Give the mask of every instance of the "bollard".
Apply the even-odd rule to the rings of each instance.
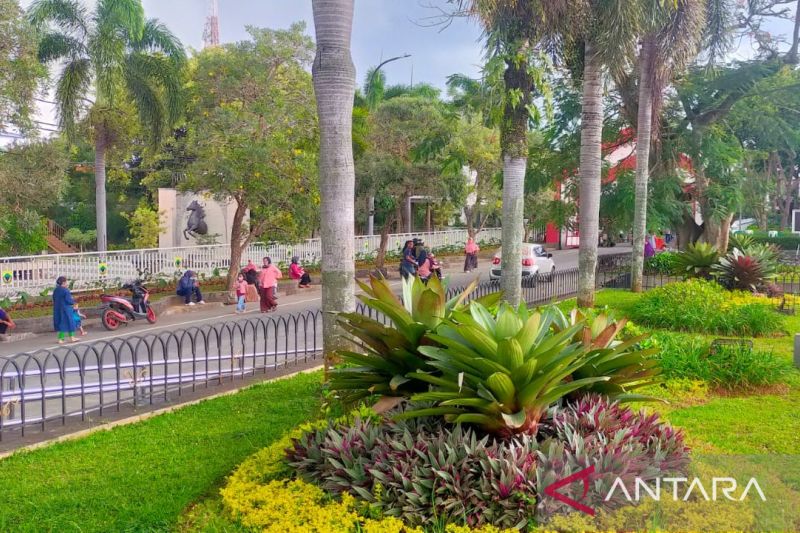
[[[794,363],[797,368],[800,369],[800,333],[795,334],[794,343]]]

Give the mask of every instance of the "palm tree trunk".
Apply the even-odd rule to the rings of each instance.
[[[355,310],[354,281],[355,272],[354,261],[354,194],[355,182],[352,143],[352,108],[355,89],[355,70],[350,51],[354,0],[312,0],[317,46],[312,72],[320,127],[320,154],[319,159],[321,206],[323,345],[326,370],[332,360],[334,352],[345,343],[336,325],[336,313]]]
[[[95,173],[96,203],[96,217],[97,251],[107,251],[107,213],[106,190],[106,172],[105,163],[107,147],[107,141],[105,132],[102,127],[98,127],[96,131],[95,148],[95,163],[94,167]]]
[[[514,306],[519,305],[522,295],[522,270],[521,260],[522,244],[524,236],[523,220],[524,202],[524,180],[527,162],[527,157],[505,155],[503,159],[503,203],[501,240],[502,244],[502,274],[501,285],[505,300]]]
[[[529,112],[527,106],[529,102],[533,83],[525,65],[513,60],[507,60],[504,76],[506,91],[519,91],[521,97],[515,102],[508,96],[504,111],[504,122],[501,132],[501,144],[503,155],[502,232],[501,236],[502,248],[502,268],[501,287],[506,301],[515,306],[520,303],[522,296],[521,282],[522,278],[521,252],[524,233],[523,223],[524,213],[524,181],[527,163],[528,147],[528,128]]]
[[[578,303],[579,307],[590,307],[594,306],[595,286],[595,274],[597,263],[597,252],[599,233],[599,210],[601,187],[601,138],[603,122],[602,100],[601,59],[595,51],[591,39],[587,39],[585,46],[585,61],[583,85],[580,162],[579,232],[580,237]]]
[[[653,90],[652,73],[654,56],[653,51],[654,45],[651,35],[644,39],[642,44],[639,61],[640,71],[636,150],[637,165],[635,183],[635,204],[633,226],[632,270],[632,283],[631,287],[633,292],[641,292],[643,281],[644,253],[648,196],[649,163],[651,139]]]

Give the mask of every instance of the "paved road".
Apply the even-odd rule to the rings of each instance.
[[[251,310],[243,315],[232,315],[232,307],[210,304],[206,307],[193,307],[190,312],[162,317],[157,325],[137,324],[115,334],[97,329],[79,342],[63,346],[49,344],[52,338],[47,336],[3,345],[5,353],[13,356],[0,363],[0,409],[11,409],[2,422],[8,430],[21,423],[30,424],[45,417],[59,419],[65,414],[69,419],[82,412],[94,413],[99,406],[115,407],[135,400],[140,405],[172,401],[181,389],[199,382],[220,382],[255,372],[271,372],[288,365],[303,364],[316,357],[322,346],[321,316],[319,312],[320,292],[319,287],[281,297],[279,312],[267,315],[258,314],[257,304],[250,304]],[[545,302],[575,291],[577,275],[569,274],[544,281],[535,287],[525,286],[525,300]],[[574,268],[577,264],[577,250],[553,253],[559,270]],[[475,273],[465,274],[453,263],[448,272],[452,286],[466,285],[476,277]],[[489,260],[484,260],[478,279],[488,279]],[[609,253],[625,252],[623,248],[602,251]],[[396,289],[401,288],[398,280],[390,284]]]
[[[99,340],[123,339],[132,336],[140,336],[174,330],[246,319],[258,314],[258,303],[249,303],[248,312],[243,315],[233,315],[231,306],[223,306],[210,304],[206,307],[196,306],[189,312],[182,312],[160,317],[157,324],[153,325],[142,322],[124,326],[118,332],[109,332],[98,326],[89,329],[89,334],[73,345],[87,344]],[[292,295],[284,295],[280,298],[278,311],[268,316],[272,317],[289,315],[304,311],[319,309],[321,294],[319,285]],[[56,350],[60,346],[54,342],[54,336],[39,335],[34,337],[10,343],[0,343],[0,356],[34,352],[38,350]],[[450,279],[451,286],[464,286],[477,277],[482,281],[488,280],[489,259],[481,259],[479,271],[468,274],[464,274],[456,260],[452,260],[450,266],[445,272]],[[578,267],[578,250],[563,250],[553,252],[558,271]],[[630,252],[630,247],[600,248],[601,254]],[[392,281],[392,286],[399,291],[400,281]]]

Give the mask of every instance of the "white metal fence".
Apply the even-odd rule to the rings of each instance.
[[[0,258],[0,297],[13,297],[22,292],[34,294],[52,287],[57,277],[63,275],[71,281],[73,290],[80,290],[117,286],[124,282],[132,280],[145,273],[157,278],[170,278],[177,272],[190,269],[206,276],[211,276],[225,271],[230,265],[230,245],[207,245],[202,246],[98,252],[10,257]],[[316,265],[321,259],[321,239],[309,239],[294,245],[255,243],[243,253],[243,264],[250,258],[259,265],[262,257],[269,255],[276,264],[287,265],[292,256],[298,256],[305,265]],[[424,238],[427,247],[434,249],[463,245],[468,234],[463,228],[429,233],[403,234],[391,234],[388,246],[388,251],[399,251],[406,240],[416,237]],[[356,259],[368,259],[376,254],[380,243],[380,235],[355,237]],[[491,228],[482,231],[478,236],[479,241],[500,241],[501,229]]]

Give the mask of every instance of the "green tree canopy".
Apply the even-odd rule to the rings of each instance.
[[[317,225],[319,199],[316,164],[318,133],[311,78],[307,69],[313,55],[313,43],[305,33],[305,25],[297,22],[288,30],[273,30],[248,27],[251,40],[205,49],[192,60],[188,87],[189,105],[187,113],[188,147],[194,158],[185,178],[179,185],[179,189],[210,193],[220,199],[233,199],[237,208],[231,231],[232,281],[243,248],[256,238],[281,241],[292,241],[310,233]],[[244,219],[249,209],[249,223]]]

